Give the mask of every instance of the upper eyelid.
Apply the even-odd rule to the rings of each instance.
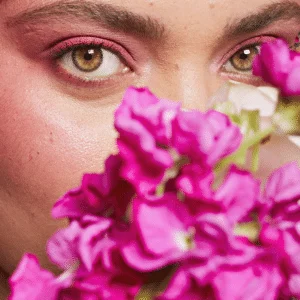
[[[88,44],[81,44],[69,46],[63,49],[59,50],[56,52],[52,51],[53,57],[58,59],[65,55],[66,54],[74,50],[87,47],[97,47],[102,48],[111,52],[117,55],[120,53],[114,50],[104,46],[100,44],[95,44],[92,43]]]

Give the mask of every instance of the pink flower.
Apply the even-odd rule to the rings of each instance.
[[[103,239],[102,238],[103,243],[101,243],[110,249],[104,249],[98,254],[101,254],[92,266],[92,268],[86,268],[86,264],[81,264],[77,270],[75,279],[72,286],[62,291],[59,299],[84,299],[102,299],[134,299],[134,297],[138,292],[142,285],[145,279],[144,274],[139,273],[129,267],[125,264],[123,259],[120,254],[117,243],[112,246]],[[109,256],[108,259],[103,256]],[[97,243],[97,238],[95,242]]]
[[[173,160],[169,152],[163,149],[167,145],[171,135],[171,122],[180,106],[170,101],[164,101],[157,98],[146,89],[141,89],[129,88],[126,93],[120,106],[115,113],[115,127],[119,133],[119,137],[117,142],[120,154],[123,160],[121,171],[123,178],[127,180],[136,187],[138,193],[144,195],[153,192],[162,180],[167,169],[172,166]]]
[[[209,131],[214,141],[213,146],[209,150],[208,157],[208,161],[209,165],[213,165],[221,159],[231,154],[238,149],[241,143],[242,139],[242,135],[238,126],[231,122],[228,116],[219,112],[214,110],[211,110],[205,113],[205,117],[206,121],[209,126]]]
[[[82,229],[77,221],[73,221],[67,228],[62,229],[57,232],[48,240],[47,245],[47,252],[48,256],[52,262],[58,266],[63,270],[67,270],[73,265],[75,264],[79,257],[78,252],[78,242]]]
[[[68,227],[59,231],[48,241],[47,252],[51,260],[60,267],[67,270],[66,273],[72,272],[73,282],[72,286],[66,289],[61,290],[58,299],[125,299],[132,298],[138,291],[142,283],[143,277],[135,271],[129,268],[124,262],[119,252],[120,245],[123,241],[122,238],[125,234],[128,227],[122,225],[107,218],[86,215],[78,221],[74,219]]]
[[[249,172],[241,170],[234,166],[230,168],[221,186],[214,192],[212,185],[214,178],[212,170],[206,169],[196,164],[188,164],[183,167],[177,179],[177,188],[184,193],[186,203],[194,214],[205,214],[209,212],[220,213],[224,213],[232,226],[233,226],[238,222],[242,221],[244,217],[247,217],[249,213],[255,209],[259,202],[258,201],[260,197],[259,181],[255,180]]]
[[[206,246],[203,242],[203,249],[209,248],[210,252],[206,259],[189,259],[180,265],[178,269],[172,277],[165,291],[160,299],[190,299],[208,299],[232,299],[228,297],[221,296],[217,298],[215,296],[214,279],[221,273],[228,268],[234,270],[238,270],[247,266],[251,266],[253,261],[260,251],[259,251],[242,239],[233,237],[229,232],[222,231],[223,221],[226,225],[226,219],[220,215],[216,215],[214,220],[212,213],[206,216],[202,216],[201,220],[198,224],[197,231],[202,229],[203,241],[206,241]]]
[[[203,259],[187,259],[180,267],[192,280],[196,284],[200,290],[205,287],[208,286],[212,287],[213,280],[217,274],[227,267],[231,267],[236,269],[242,266],[251,264],[256,257],[262,250],[258,249],[249,243],[248,239],[234,236],[232,229],[225,216],[221,214],[208,214],[206,215],[202,215],[197,221],[196,231],[199,237],[199,250],[205,251],[207,256]],[[227,298],[219,298],[223,300]],[[212,296],[210,298],[215,299]]]
[[[281,259],[280,264],[286,275],[286,280],[283,292],[290,297],[299,295],[300,290],[295,294],[295,281],[300,271],[300,262],[298,253],[300,252],[300,208],[299,204],[300,190],[300,170],[296,163],[290,163],[275,171],[270,177],[266,186],[264,199],[260,215],[261,230],[259,239],[263,246],[277,249],[277,253]]]
[[[133,202],[133,218],[135,234],[129,242],[122,247],[122,252],[125,262],[133,268],[139,271],[152,271],[183,259],[189,256],[202,256],[201,251],[195,246],[196,240],[193,224],[194,220],[187,210],[183,203],[177,200],[176,196],[169,194],[160,201],[156,205],[151,203],[143,202],[137,199]]]
[[[242,265],[238,268],[223,268],[217,273],[212,283],[216,299],[245,300],[270,300],[279,299],[279,290],[281,287],[283,280],[283,275],[276,264],[255,261],[250,264]]]
[[[172,277],[165,291],[157,298],[160,300],[176,300],[180,299],[187,300],[200,300],[215,299],[214,294],[212,288],[208,286],[199,286],[188,272],[183,268],[179,268]]]
[[[203,166],[214,166],[219,160],[235,151],[241,143],[242,136],[238,127],[232,124],[228,117],[225,115],[215,111],[210,111],[205,114],[197,111],[180,111],[173,122],[173,128],[172,145],[180,155],[187,156],[190,160],[198,163]]]
[[[253,74],[261,77],[268,83],[280,89],[283,96],[294,96],[300,94],[300,54],[294,51],[290,50],[288,44],[284,41],[280,39],[275,40],[275,41],[268,43],[262,45],[260,53],[256,58],[253,65]]]
[[[226,217],[233,226],[238,222],[240,222],[258,205],[258,201],[260,197],[260,185],[259,181],[254,179],[251,173],[241,170],[234,166],[232,166],[229,170],[227,175],[224,181],[215,194],[214,199],[216,201],[221,205],[223,213],[226,214]]]
[[[298,298],[300,297],[300,275],[298,274],[292,274],[289,279],[288,286],[289,294],[291,294]]]
[[[110,155],[105,163],[105,171],[101,174],[85,174],[83,177],[81,187],[72,190],[65,194],[54,206],[52,210],[52,216],[55,218],[62,218],[66,217],[73,218],[79,218],[86,214],[102,215],[110,210],[113,215],[119,218],[125,214],[127,206],[134,194],[133,189],[130,184],[122,179],[119,174],[122,162],[120,157],[117,155]]]
[[[227,220],[225,214],[215,214],[211,213],[195,216],[189,212],[186,205],[178,200],[173,194],[167,194],[161,201],[154,203],[143,202],[138,200],[134,202],[133,216],[134,220],[132,238],[121,249],[125,262],[133,268],[139,271],[152,271],[174,263],[179,263],[182,265],[191,265],[187,269],[194,273],[200,274],[202,279],[216,271],[221,264],[229,261],[233,264],[239,264],[248,261],[253,258],[255,251],[248,251],[248,244],[244,242],[240,242],[240,238],[234,237],[232,227]]]
[[[82,218],[79,222],[75,220],[66,228],[60,230],[49,239],[47,245],[47,253],[52,262],[59,266],[62,269],[66,270],[75,264],[79,262],[84,265],[87,270],[91,271],[96,261],[102,256],[107,254],[111,247],[115,245],[111,233],[113,230],[113,226],[116,226],[111,219],[100,217],[89,216],[87,215]]]
[[[300,170],[296,163],[289,163],[274,172],[269,178],[265,190],[264,201],[263,201],[260,215],[260,219],[263,226],[261,233],[261,239],[265,244],[270,245],[281,243],[281,232],[292,229],[296,229],[296,225],[300,219],[300,207],[298,202],[300,195]]]
[[[9,282],[11,290],[11,294],[9,297],[10,300],[29,300],[27,299],[36,300],[44,299],[51,300],[56,300],[60,290],[69,286],[70,286],[71,282],[70,278],[67,277],[59,279],[54,277],[52,273],[46,270],[41,269],[37,259],[34,255],[30,254],[25,254],[14,273],[10,278]]]
[[[115,126],[121,135],[127,129],[126,122],[133,122],[131,123],[139,122],[155,139],[160,145],[167,145],[169,144],[172,133],[171,123],[177,115],[180,108],[180,104],[169,100],[159,99],[146,88],[141,88],[130,87],[126,91],[121,104],[115,114]]]
[[[138,292],[141,286],[142,282],[142,276],[138,277],[137,275],[129,274],[124,273],[117,275],[106,270],[100,265],[98,265],[90,272],[81,271],[77,275],[76,280],[72,286],[67,289],[61,291],[58,300],[69,300],[73,299],[86,300],[103,300],[118,299],[123,300],[134,299],[134,297]]]
[[[191,202],[191,206],[196,204],[195,200],[211,202],[214,195],[212,188],[212,184],[214,179],[214,175],[212,171],[202,167],[199,164],[193,163],[183,166],[179,175],[176,180],[176,185],[178,190],[182,191],[186,197],[193,199]]]

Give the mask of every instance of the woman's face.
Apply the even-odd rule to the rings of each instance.
[[[260,43],[280,36],[292,43],[299,29],[300,1],[293,3],[285,1],[274,4],[274,0],[114,0],[65,1],[45,0],[0,0],[0,103],[1,107],[0,128],[0,216],[2,228],[0,232],[0,265],[7,273],[11,273],[24,252],[36,252],[45,265],[44,248],[45,242],[52,232],[65,223],[51,220],[50,211],[56,199],[69,189],[78,185],[84,172],[101,172],[105,157],[114,150],[113,112],[119,103],[126,88],[131,85],[148,87],[160,97],[182,101],[184,107],[204,110],[206,101],[226,78],[248,83],[256,83],[249,70]]]

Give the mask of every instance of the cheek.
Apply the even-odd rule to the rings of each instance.
[[[94,107],[62,96],[49,87],[48,82],[27,69],[19,76],[18,81],[14,83],[12,79],[16,74],[8,73],[12,76],[1,81],[0,88],[3,92],[0,98],[1,111],[0,126],[0,166],[2,175],[0,179],[1,188],[6,190],[13,195],[12,199],[19,199],[25,195],[28,200],[17,205],[31,205],[27,202],[34,202],[35,206],[45,206],[44,209],[48,208],[59,197],[69,189],[77,186],[80,182],[81,177],[84,172],[100,172],[103,166],[104,159],[114,150],[114,142],[116,135],[113,129],[113,112],[116,106]]]

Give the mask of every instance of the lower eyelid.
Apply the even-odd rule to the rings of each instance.
[[[255,76],[251,74],[244,74],[236,72],[231,72],[233,73],[227,72],[220,72],[219,76],[225,80],[231,80],[241,82],[252,85],[257,86],[266,85],[266,83],[259,77]]]
[[[55,64],[53,72],[54,72],[66,82],[66,81],[75,86],[85,88],[97,88],[106,86],[114,85],[121,81],[122,83],[124,80],[130,79],[130,77],[134,78],[134,73],[129,72],[126,74],[117,74],[103,79],[93,80],[86,80],[82,78],[71,75],[73,74],[67,73],[59,64]],[[124,76],[128,78],[126,79],[124,77]]]

